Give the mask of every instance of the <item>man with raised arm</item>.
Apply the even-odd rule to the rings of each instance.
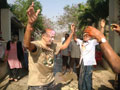
[[[106,59],[110,64],[115,72],[120,73],[120,58],[112,48],[108,42],[103,34],[104,33],[102,33],[98,30],[95,28],[91,26],[89,26],[85,29],[85,33],[87,33],[92,37],[96,38],[97,40],[100,44],[101,49],[106,58]],[[113,24],[114,26],[112,29],[120,34],[120,26],[116,24]]]
[[[84,33],[83,36],[83,40],[76,38],[76,37],[74,33],[74,39],[78,44],[80,48],[81,54],[80,61],[79,66],[80,64],[80,68],[79,81],[78,83],[79,87],[78,85],[79,90],[92,90],[92,79],[93,65],[97,65],[95,58],[95,49],[96,45],[97,45],[99,44],[96,39],[92,38],[88,33]],[[101,31],[103,34],[105,23],[106,22],[102,19],[100,23]]]
[[[29,85],[31,90],[59,90],[59,88],[56,89],[55,86],[54,81],[53,70],[54,60],[53,62],[54,56],[54,55],[58,53],[61,50],[63,50],[68,47],[68,46],[73,35],[74,34],[75,26],[73,23],[71,26],[71,33],[65,43],[62,45],[55,44],[53,41],[55,36],[55,31],[50,29],[43,30],[42,35],[42,36],[41,40],[31,42],[31,34],[34,30],[33,25],[37,19],[38,15],[40,11],[41,10],[37,10],[37,12],[34,11],[34,3],[32,3],[32,4],[28,9],[27,11],[28,21],[24,37],[24,46],[28,49],[29,53],[29,72],[28,85]]]

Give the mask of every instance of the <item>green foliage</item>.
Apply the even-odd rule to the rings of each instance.
[[[77,5],[79,6],[78,14],[79,12],[78,20],[78,24],[79,22],[78,28],[82,30],[78,31],[81,32],[78,34],[82,34],[83,31],[86,26],[91,25],[95,25],[93,26],[98,27],[99,20],[102,19],[106,19],[108,17],[109,13],[108,10],[109,12],[109,0],[88,0],[86,4],[81,4]]]
[[[47,16],[43,16],[43,18],[44,28],[54,29],[54,26],[55,24],[51,19],[46,17]]]
[[[64,11],[65,13],[61,16],[60,16],[58,20],[58,24],[62,26],[60,27],[63,27],[68,26],[70,29],[70,24],[73,23],[75,23],[77,27],[77,32],[76,32],[80,37],[80,34],[82,34],[85,27],[89,25],[95,25],[93,26],[98,27],[99,20],[102,19],[106,19],[108,17],[109,11],[108,13],[109,9],[109,0],[88,0],[86,4],[81,3],[77,5],[68,6],[70,5],[68,5],[64,7]]]
[[[73,23],[77,24],[78,22],[78,8],[77,7],[79,6],[75,5],[70,6],[68,5],[64,7],[64,14],[63,15],[59,17],[57,23],[58,21],[58,25],[60,25],[62,27],[66,27],[66,25],[69,29],[71,27],[69,26]]]
[[[78,17],[79,21],[79,28],[83,26],[90,25],[96,24],[95,25],[97,28],[98,23],[101,18],[104,19],[106,19],[108,17],[109,11],[108,13],[109,9],[109,0],[88,0],[86,6],[85,4],[84,11],[82,14],[81,11],[82,8],[83,9],[82,7],[81,9],[81,5],[79,5],[79,8],[80,10],[79,10],[81,14],[80,13],[79,15],[79,19]]]
[[[38,9],[40,9],[42,12],[42,7],[39,1],[36,0],[16,0],[15,4],[11,6],[11,10],[17,17],[24,25],[25,27],[27,23],[27,16],[26,12],[29,7],[33,1],[34,1],[34,5],[35,11]],[[42,16],[39,14],[38,19],[34,25],[35,29],[38,29],[42,30],[43,28]]]

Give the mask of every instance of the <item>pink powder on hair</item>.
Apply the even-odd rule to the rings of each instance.
[[[55,31],[51,29],[46,29],[46,32],[51,36],[55,36]]]

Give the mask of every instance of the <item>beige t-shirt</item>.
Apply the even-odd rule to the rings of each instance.
[[[60,43],[59,45],[54,43],[52,44],[51,45],[49,49],[44,47],[42,41],[33,41],[35,42],[31,42],[36,45],[37,49],[37,51],[33,53],[29,52],[29,59],[28,57],[29,61],[29,72],[28,85],[31,86],[36,86],[45,85],[53,81],[54,79],[53,72],[54,60],[53,62],[54,58],[54,55],[58,53],[60,49],[61,45]]]

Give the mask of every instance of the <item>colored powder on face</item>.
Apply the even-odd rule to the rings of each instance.
[[[46,33],[50,35],[51,37],[54,36],[55,36],[55,31],[51,29],[46,29]]]

